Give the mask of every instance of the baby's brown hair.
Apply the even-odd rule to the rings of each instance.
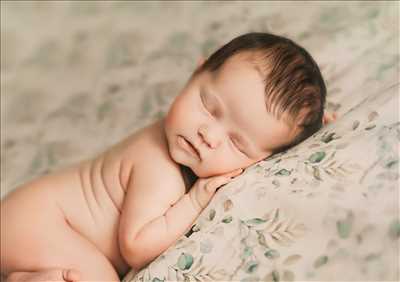
[[[273,150],[273,154],[284,151],[308,138],[322,127],[323,114],[326,96],[326,87],[321,73],[317,64],[308,52],[302,47],[287,38],[267,33],[248,33],[235,38],[216,51],[193,73],[192,77],[204,71],[208,71],[212,73],[217,73],[226,60],[234,55],[245,52],[252,52],[251,61],[264,79],[265,87],[265,95],[267,111],[272,112],[279,120],[283,112],[288,112],[291,119],[291,123],[300,128],[300,132],[291,142]],[[300,113],[302,109],[307,109],[306,113]],[[296,121],[300,117],[300,122]],[[273,110],[270,106],[274,106]]]

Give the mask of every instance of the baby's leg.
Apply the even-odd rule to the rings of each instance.
[[[74,269],[78,271],[80,275],[81,281],[120,281],[118,275],[113,266],[109,261],[96,247],[96,246],[72,229],[60,214],[56,214],[54,210],[49,210],[49,215],[45,218],[28,219],[26,214],[22,219],[20,214],[16,213],[13,214],[9,213],[6,220],[2,222],[1,232],[1,267],[5,274],[24,271],[33,272],[42,272],[47,270],[56,268],[61,269]]]
[[[26,282],[49,281],[76,282],[80,281],[80,277],[79,273],[75,270],[57,269],[50,269],[37,272],[14,272],[8,275],[7,280],[4,279],[5,282]]]

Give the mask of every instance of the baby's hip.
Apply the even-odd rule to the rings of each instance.
[[[97,247],[116,267],[124,265],[118,246],[118,217],[111,212],[106,216],[100,216],[100,209],[89,203],[81,184],[78,167],[72,167],[49,175],[43,176],[20,187],[3,200],[1,206],[1,227],[2,247],[7,245],[7,250],[12,250],[18,242],[28,249],[39,242],[43,242],[48,238],[56,238],[57,234],[63,234],[61,230],[71,229]],[[67,244],[69,242],[59,242]]]
[[[63,215],[56,206],[50,204],[51,201],[41,203],[42,210],[47,212],[31,212],[30,214],[28,209],[24,208],[17,210],[11,201],[6,203],[4,213],[2,213],[1,244],[1,272],[7,274],[16,271],[35,271],[40,269],[53,268],[73,268],[86,271],[95,265],[99,265],[103,268],[112,264],[120,272],[121,266],[116,265],[104,254],[86,238],[70,226]],[[40,206],[32,204],[31,207],[37,208]]]

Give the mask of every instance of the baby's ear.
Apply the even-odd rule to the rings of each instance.
[[[200,57],[197,61],[197,67],[200,67],[205,61],[206,60],[202,57]]]
[[[334,111],[333,113],[325,112],[323,118],[323,125],[326,125],[332,122],[336,121],[337,117],[337,115]]]

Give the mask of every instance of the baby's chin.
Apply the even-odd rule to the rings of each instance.
[[[216,176],[222,174],[224,174],[219,171],[215,171],[211,169],[207,169],[206,167],[201,167],[201,168],[194,166],[189,166],[189,167],[197,177],[202,178],[206,178]]]
[[[204,163],[193,163],[182,156],[179,152],[180,151],[169,150],[170,156],[173,161],[178,164],[182,166],[186,167],[192,171],[197,177],[201,178],[205,178],[215,176],[223,173],[225,172],[217,171],[216,172],[215,168],[210,168],[204,165]]]
[[[178,163],[181,165],[186,167],[186,168],[191,170],[191,172],[199,178],[206,178],[211,176],[216,175],[209,171],[207,171],[207,169],[203,167],[200,167],[197,165],[190,164],[177,162]]]

